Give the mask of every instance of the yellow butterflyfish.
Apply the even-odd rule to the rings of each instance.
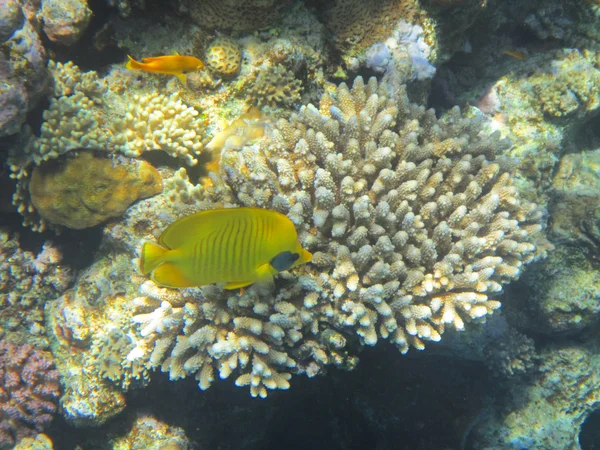
[[[162,286],[177,288],[200,286],[215,283],[225,283],[225,289],[237,289],[259,282],[271,283],[275,274],[311,261],[313,255],[302,248],[294,225],[288,217],[276,211],[258,208],[230,208],[203,211],[181,218],[167,227],[159,238],[158,244],[147,242],[142,247],[140,262],[140,271],[144,274],[150,274],[153,281]]]
[[[185,74],[186,73],[201,69],[204,65],[201,60],[195,57],[176,54],[146,58],[142,58],[142,62],[138,62],[128,55],[129,60],[125,67],[130,70],[139,70],[143,71],[176,76],[182,83],[186,84],[187,80]]]

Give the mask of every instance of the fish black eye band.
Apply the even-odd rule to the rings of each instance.
[[[270,265],[279,272],[289,269],[293,264],[294,262],[298,260],[300,256],[299,253],[293,253],[289,251],[285,251],[278,254],[270,261]]]

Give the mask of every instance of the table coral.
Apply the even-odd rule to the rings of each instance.
[[[17,345],[4,341],[0,341],[0,448],[13,448],[14,444],[24,437],[33,436],[43,430],[51,421],[56,408],[56,404],[59,394],[58,372],[54,369],[53,364],[47,353],[35,349],[30,345]]]
[[[217,370],[221,379],[237,373],[236,385],[250,385],[252,396],[267,396],[267,389],[288,388],[290,373],[317,374],[330,364],[349,369],[356,365],[356,343],[371,346],[386,338],[406,354],[409,348],[423,349],[426,341],[438,341],[447,327],[463,330],[466,321],[482,321],[501,305],[494,298],[505,284],[519,277],[522,267],[536,258],[536,236],[543,227],[543,210],[521,199],[511,179],[516,163],[503,155],[509,144],[485,132],[481,119],[463,117],[457,107],[439,120],[432,111],[408,102],[404,88],[371,79],[367,85],[358,77],[351,88],[343,84],[322,98],[319,108],[309,104],[288,120],[280,120],[269,138],[239,151],[222,151],[222,175],[211,174],[213,188],[195,188],[184,180],[179,185],[188,202],[203,210],[218,205],[258,206],[282,211],[296,224],[302,244],[313,252],[313,263],[283,276],[274,293],[266,297],[253,288],[239,295],[227,295],[212,287],[196,290],[170,291],[143,284],[142,296],[134,301],[140,312],[135,318],[146,341],[136,354],[168,372],[173,379],[194,373],[202,389],[210,386]]]
[[[34,168],[29,184],[32,203],[43,218],[52,223],[74,229],[81,229],[97,225],[110,218],[121,215],[133,202],[159,193],[162,189],[162,182],[158,171],[146,161],[137,161],[125,158],[109,158],[95,155],[89,151],[79,151],[76,155],[72,154],[63,161],[56,160]]]

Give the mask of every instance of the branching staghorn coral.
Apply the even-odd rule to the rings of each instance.
[[[150,358],[150,365],[160,366],[174,378],[194,373],[203,389],[209,386],[218,370],[221,379],[238,372],[237,385],[251,385],[251,395],[265,397],[268,389],[287,388],[290,373],[317,374],[330,364],[349,369],[355,366],[357,346],[374,345],[382,338],[393,342],[403,354],[411,347],[422,350],[426,341],[439,341],[447,326],[463,331],[466,321],[482,322],[501,305],[494,298],[503,285],[519,277],[523,265],[538,257],[534,240],[543,227],[542,209],[521,199],[511,180],[515,162],[501,155],[509,145],[496,134],[487,134],[482,119],[463,116],[457,107],[438,120],[432,110],[409,103],[404,87],[371,79],[366,86],[359,76],[351,89],[344,84],[322,97],[319,108],[309,105],[276,125],[269,139],[241,150],[223,150],[221,160],[222,175],[212,175],[213,187],[193,187],[180,172],[172,183],[165,183],[166,190],[178,186],[180,200],[203,210],[218,205],[267,207],[283,212],[296,224],[302,244],[314,254],[312,263],[281,275],[270,297],[254,287],[237,296],[212,288],[176,291],[156,288],[150,282],[142,286],[142,296],[134,301],[142,313],[135,316],[145,340],[131,356]]]

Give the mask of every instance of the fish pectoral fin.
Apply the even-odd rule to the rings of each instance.
[[[192,287],[198,285],[197,284],[189,280],[178,266],[169,262],[165,262],[154,270],[151,277],[153,281],[160,285],[173,288]]]
[[[270,287],[274,285],[274,278],[273,278],[277,271],[273,269],[270,263],[265,263],[258,267],[256,271],[257,279],[256,283],[262,286]]]
[[[232,282],[225,284],[224,289],[228,290],[239,289],[250,285],[254,282],[252,281],[244,281],[240,282]]]
[[[173,74],[184,84],[182,85],[187,86],[187,80],[186,76],[182,73],[177,73],[179,74]]]

